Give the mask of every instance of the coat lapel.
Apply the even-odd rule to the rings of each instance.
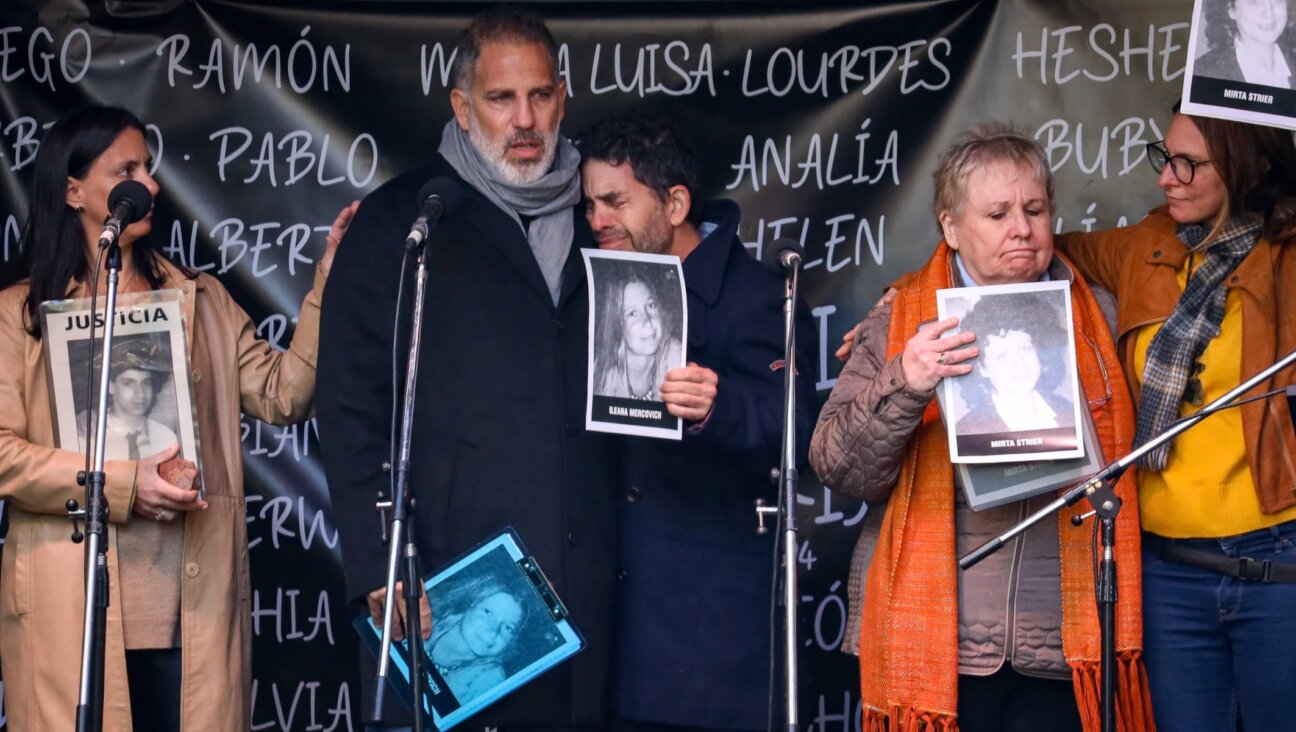
[[[553,304],[549,290],[522,228],[511,216],[474,191],[469,200],[469,212],[463,217],[469,227],[481,232],[480,244],[494,249],[502,260],[515,270],[533,293],[552,308]],[[473,241],[470,246],[478,244]]]
[[[559,309],[564,308],[572,296],[586,287],[586,274],[583,256],[581,250],[596,247],[583,214],[578,206],[571,211],[574,218],[573,235],[573,243],[563,270],[559,304]]]
[[[182,293],[181,304],[188,362],[193,364],[194,332],[196,302],[197,280],[187,278],[168,260],[158,256],[164,275],[163,289],[179,289]]]
[[[689,358],[696,358],[705,349],[708,339],[705,314],[711,310],[719,300],[730,256],[747,256],[737,238],[738,207],[732,201],[718,199],[705,204],[704,221],[718,223],[717,228],[709,233],[683,262],[682,267],[688,299],[688,336]]]

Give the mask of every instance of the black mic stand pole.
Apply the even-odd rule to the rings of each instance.
[[[425,239],[408,248],[405,257],[413,247],[418,249],[414,299],[395,476],[395,484],[390,503],[380,500],[377,507],[382,511],[389,507],[392,511],[389,539],[390,543],[378,671],[374,693],[374,714],[381,721],[383,703],[390,667],[390,652],[392,643],[393,605],[397,575],[403,559],[404,565],[405,632],[409,649],[409,670],[414,732],[423,732],[425,721],[423,679],[423,649],[420,626],[419,607],[422,585],[412,520],[415,510],[415,501],[408,489],[411,440],[427,278],[428,253]]]
[[[1101,523],[1101,558],[1096,590],[1096,598],[1099,606],[1102,649],[1100,666],[1102,726],[1103,732],[1116,732],[1114,676],[1115,660],[1115,604],[1117,600],[1116,571],[1114,559],[1115,521],[1123,502],[1114,494],[1114,486],[1126,470],[1145,454],[1178,436],[1218,410],[1227,406],[1286,367],[1296,361],[1296,351],[1292,351],[1281,359],[1188,417],[1176,422],[1163,432],[1119,459],[1109,464],[1091,478],[1073,487],[1049,504],[998,536],[959,559],[959,567],[965,570],[1001,548],[1009,541],[1050,515],[1085,498],[1089,501]],[[1085,516],[1072,516],[1072,523],[1078,527]]]
[[[80,509],[74,499],[67,502],[68,513],[74,524],[72,541],[76,543],[86,540],[85,563],[85,598],[80,680],[76,716],[76,729],[80,732],[99,732],[102,728],[106,612],[109,598],[109,575],[107,567],[107,526],[109,509],[104,490],[105,483],[104,462],[108,387],[110,372],[119,273],[121,266],[121,250],[113,240],[107,250],[107,291],[104,332],[102,342],[96,429],[90,447],[90,473],[80,472],[76,480],[86,488],[86,508]],[[84,535],[76,526],[78,518],[85,521]]]
[[[786,722],[785,729],[789,732],[798,731],[798,653],[797,630],[798,584],[796,561],[798,543],[795,516],[798,477],[796,463],[796,340],[795,317],[801,258],[793,251],[783,265],[786,270],[784,312],[785,345],[784,418],[780,466],[772,472],[780,490],[778,507],[766,506],[762,500],[756,500],[756,510],[761,523],[757,533],[764,533],[763,519],[766,514],[776,514],[784,528],[782,558],[783,573],[785,702]]]

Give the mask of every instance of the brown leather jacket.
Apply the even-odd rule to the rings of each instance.
[[[240,411],[269,423],[292,423],[309,415],[314,384],[319,304],[325,278],[317,270],[313,288],[303,304],[290,350],[282,353],[256,337],[254,324],[217,280],[203,273],[190,281],[164,260],[165,288],[181,289],[204,473],[226,476],[224,481],[206,482],[208,509],[185,514],[180,622],[184,672],[181,681],[181,728],[241,732],[250,728],[251,646],[248,551],[240,437]],[[65,502],[85,499],[74,478],[85,460],[79,453],[55,449],[43,345],[25,331],[26,283],[0,291],[0,496],[8,506],[10,526],[0,571],[0,662],[3,666],[9,728],[17,732],[75,729],[83,614],[83,546],[71,543]],[[129,732],[132,728],[126,679],[119,584],[110,583],[106,644],[103,729],[107,732]],[[139,518],[131,510],[134,497],[135,461],[111,461],[105,465],[110,512],[107,542],[110,578],[121,579],[116,552],[117,526]]]
[[[1142,326],[1167,320],[1182,294],[1176,276],[1187,258],[1187,249],[1176,235],[1175,224],[1162,206],[1133,226],[1086,234],[1070,234],[1057,237],[1056,246],[1074,262],[1087,279],[1113,292],[1117,298],[1118,346],[1136,404],[1139,393],[1138,379],[1133,378],[1135,333]],[[1223,285],[1241,292],[1243,328],[1241,375],[1245,380],[1296,348],[1296,239],[1277,243],[1262,239]],[[1296,505],[1296,438],[1288,401],[1280,397],[1261,400],[1241,406],[1244,440],[1262,512],[1271,514]],[[1288,367],[1255,392],[1296,384],[1296,369]]]
[[[906,385],[899,357],[885,361],[887,335],[891,316],[890,305],[875,308],[862,323],[850,358],[821,413],[811,444],[810,463],[823,482],[836,492],[867,501],[870,505],[852,561],[849,585],[851,602],[847,632],[851,650],[856,645],[864,599],[865,578],[887,499],[898,478],[907,443],[914,435],[934,392],[916,392]],[[1008,661],[1019,673],[1062,679],[1072,676],[1062,651],[1058,526],[1055,521],[1042,521],[1013,543],[959,576],[959,673],[988,676]],[[960,487],[951,486],[956,526],[956,553],[961,556],[1001,533],[1053,499],[1052,494],[977,512],[969,510]],[[1069,268],[1056,258],[1049,269],[1055,279],[1071,279]],[[1123,388],[1119,374],[1113,374],[1115,388]],[[951,272],[953,282],[961,282],[958,271]]]

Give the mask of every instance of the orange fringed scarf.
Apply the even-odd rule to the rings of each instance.
[[[934,399],[915,438],[910,442],[896,487],[891,496],[867,578],[860,644],[861,688],[865,732],[898,732],[957,731],[958,611],[953,489],[954,483],[945,431]],[[1094,590],[1092,532],[1070,525],[1070,517],[1090,509],[1083,500],[1059,513],[1064,653],[1070,667],[1084,731],[1100,731],[1100,635]],[[1141,567],[1138,507],[1132,475],[1126,475],[1116,486],[1124,504],[1117,520],[1117,711],[1119,731],[1132,732],[1155,729],[1142,659]],[[1134,425],[1132,402],[1119,375],[1119,360],[1100,309],[1078,273],[1071,288],[1073,321],[1077,338],[1087,338],[1098,347],[1102,363],[1089,348],[1077,348],[1079,377],[1088,395],[1105,394],[1103,368],[1111,379],[1112,399],[1092,412],[1104,454],[1110,459],[1129,452]],[[894,301],[888,340],[888,359],[900,353],[921,322],[937,318],[935,290],[951,287],[952,250],[942,241],[932,258]]]

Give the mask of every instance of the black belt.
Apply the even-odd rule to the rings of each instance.
[[[1264,583],[1296,583],[1296,565],[1271,562],[1267,560],[1257,560],[1250,557],[1233,557],[1184,546],[1172,539],[1149,533],[1143,533],[1142,541],[1156,556],[1165,561],[1187,565],[1248,581],[1256,581]]]

